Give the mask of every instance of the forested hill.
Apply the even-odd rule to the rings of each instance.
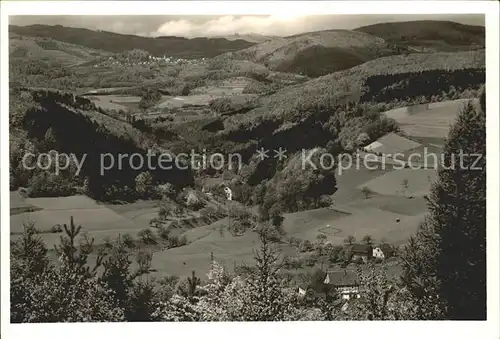
[[[34,37],[45,37],[68,43],[84,46],[89,48],[116,53],[137,49],[145,50],[155,56],[162,56],[164,55],[185,58],[190,58],[213,57],[222,53],[244,49],[254,45],[254,43],[246,41],[242,39],[230,40],[223,38],[196,38],[190,39],[181,37],[169,36],[163,36],[154,38],[134,35],[127,35],[104,31],[97,31],[81,28],[66,27],[59,25],[38,25],[22,26],[9,25],[9,31],[20,35]]]
[[[444,52],[485,48],[485,26],[467,25],[449,21],[421,20],[416,21],[381,23],[357,28],[355,31],[366,33],[382,38],[387,41],[411,47],[410,51],[421,49],[425,51],[433,52],[446,51]]]

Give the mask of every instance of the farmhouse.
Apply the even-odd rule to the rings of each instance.
[[[374,248],[373,247],[372,257],[376,259],[383,259],[381,260],[387,259],[393,256],[394,254],[394,248],[390,244],[384,243],[378,246]]]
[[[364,262],[368,262],[368,260],[372,258],[373,253],[373,249],[370,245],[358,244],[353,244],[351,247],[352,259],[350,260],[355,261],[356,261],[360,259]]]
[[[385,259],[385,256],[384,252],[379,248],[381,247],[377,247],[373,249],[373,255],[372,253],[373,258],[380,259]]]
[[[345,271],[331,271],[327,273],[325,280],[328,279],[328,283],[334,286],[337,292],[341,295],[341,299],[345,300],[349,300],[353,297],[359,298],[359,284],[356,273],[357,272],[344,270]]]
[[[393,256],[394,254],[394,250],[393,246],[390,245],[386,243],[383,244],[382,244],[378,247],[384,254],[385,258],[389,258]]]
[[[227,200],[232,200],[232,191],[229,187],[225,186],[227,187],[224,187],[224,191],[226,195]]]
[[[297,292],[300,298],[301,297],[305,297],[307,293],[307,286],[303,285],[299,285],[297,288]]]

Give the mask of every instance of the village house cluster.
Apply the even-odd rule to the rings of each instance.
[[[164,66],[196,64],[203,63],[207,60],[206,58],[196,59],[191,59],[177,58],[165,55],[157,57],[157,56],[148,55],[144,58],[129,57],[125,57],[122,55],[118,55],[114,56],[110,56],[105,60],[100,63],[93,66],[94,68],[103,67],[116,67],[145,65],[153,66],[157,66],[161,65]]]

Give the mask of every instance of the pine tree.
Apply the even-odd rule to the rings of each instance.
[[[438,170],[438,181],[433,185],[428,201],[430,216],[407,247],[404,257],[405,261],[403,278],[409,290],[418,298],[418,294],[429,295],[434,289],[446,306],[445,318],[460,320],[477,320],[486,318],[486,156],[485,111],[468,103],[460,113],[456,122],[451,129],[444,151],[443,167]],[[435,314],[428,314],[423,317],[432,318]],[[483,90],[481,102],[485,103]]]
[[[439,246],[440,250],[437,260],[437,275],[441,282],[440,295],[448,304],[448,315],[453,319],[485,319],[486,315],[486,149],[485,113],[475,110],[472,104],[468,104],[461,113],[457,122],[450,131],[449,140],[445,150],[445,154],[457,154],[461,151],[468,156],[464,160],[464,168],[458,168],[457,163],[454,170],[442,170],[439,174],[439,182],[432,190],[429,200],[430,209],[436,233],[439,234]],[[473,164],[478,156],[482,157],[477,164]],[[473,165],[481,170],[472,169]]]
[[[197,291],[197,287],[199,286],[201,282],[200,278],[196,277],[194,269],[192,272],[192,276],[191,277],[187,279],[188,285],[188,296],[191,301],[193,301]]]
[[[402,287],[409,292],[409,296],[411,299],[413,312],[410,318],[414,320],[435,320],[444,318],[444,304],[439,295],[439,281],[437,277],[436,266],[437,254],[439,250],[438,245],[438,238],[428,218],[420,226],[415,236],[410,238],[401,256],[402,260],[403,273],[401,277]]]
[[[72,215],[70,218],[70,225],[64,224],[64,234],[60,238],[60,245],[55,245],[54,247],[55,251],[59,258],[60,262],[67,266],[70,271],[74,271],[89,276],[93,275],[101,264],[103,259],[103,255],[99,254],[92,270],[88,264],[88,257],[93,251],[94,243],[94,239],[89,237],[85,234],[79,238],[82,229],[81,225],[76,226]]]

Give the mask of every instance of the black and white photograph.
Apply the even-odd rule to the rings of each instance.
[[[465,0],[462,11],[450,5],[449,12],[416,14],[353,13],[336,14],[332,3],[330,13],[292,10],[293,2],[281,2],[282,12],[259,14],[239,12],[237,6],[215,14],[168,12],[168,1],[149,14],[114,14],[107,8],[92,15],[48,13],[2,15],[2,64],[2,135],[2,329],[34,323],[155,322],[331,322],[332,336],[336,325],[348,321],[450,321],[474,320],[495,331],[477,335],[482,338],[498,338],[498,30],[498,2]],[[474,3],[484,9],[467,12],[465,3]],[[96,0],[81,7],[100,6]],[[373,335],[362,331],[354,337]]]

